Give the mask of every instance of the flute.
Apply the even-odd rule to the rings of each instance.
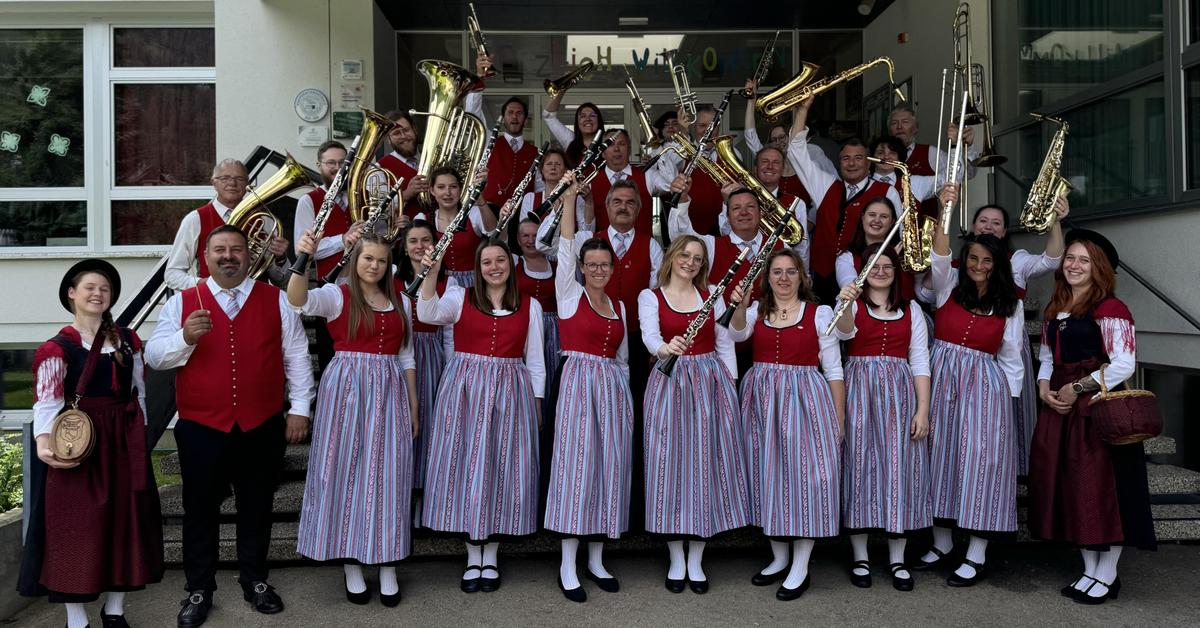
[[[712,292],[702,305],[696,316],[685,330],[683,337],[685,343],[690,345],[696,335],[711,316],[712,311],[715,306],[749,254],[749,250],[744,247],[722,279],[714,288]],[[679,356],[672,354],[659,361],[656,367],[661,373],[669,377]]]
[[[323,202],[315,217],[312,229],[314,240],[319,241],[322,236],[326,223],[330,216],[335,205],[335,199],[340,194],[345,183],[348,170],[356,157],[362,136],[356,136],[339,169],[330,184]],[[302,275],[306,274],[310,260],[310,254],[300,252],[289,270],[294,274]]]

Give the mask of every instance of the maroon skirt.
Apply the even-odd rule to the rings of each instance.
[[[149,460],[143,416],[137,403],[101,398],[84,398],[79,405],[93,420],[96,442],[93,451],[80,466],[70,469],[54,469],[41,464],[44,473],[34,473],[31,520],[25,546],[19,590],[23,595],[50,595],[52,601],[86,600],[106,591],[130,591],[161,580],[163,573],[163,544],[159,498]]]
[[[1091,394],[1083,394],[1077,401],[1074,409],[1068,415],[1060,415],[1048,406],[1042,405],[1034,432],[1030,455],[1030,474],[1029,529],[1033,537],[1044,540],[1064,542],[1083,547],[1122,545],[1153,549],[1156,545],[1150,509],[1143,444],[1112,446],[1101,441],[1093,429],[1088,404]],[[1051,390],[1055,390],[1096,370],[1100,364],[1096,359],[1056,366],[1050,381]]]

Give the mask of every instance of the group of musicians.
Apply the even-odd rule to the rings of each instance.
[[[406,181],[396,215],[407,227],[392,241],[351,221],[342,195],[318,233],[314,219],[348,151],[337,141],[320,146],[317,165],[325,183],[298,202],[293,237],[267,243],[277,262],[256,282],[246,233],[226,222],[247,189],[247,170],[232,159],[213,168],[214,200],[183,218],[164,280],[173,290],[147,343],[112,321],[122,282],[115,269],[102,259],[79,262],[62,277],[59,298],[75,320],[37,351],[35,362],[37,469],[20,591],[65,604],[68,627],[87,626],[86,604],[104,593],[103,626],[124,626],[123,594],[162,579],[160,507],[147,453],[166,425],[145,425],[147,388],[172,386],[183,488],[183,558],[187,592],[177,619],[181,628],[203,625],[215,598],[221,508],[231,488],[236,497],[237,559],[244,598],[260,613],[282,612],[284,602],[268,581],[272,496],[287,444],[312,440],[296,549],[313,560],[342,562],[347,600],[369,603],[364,565],[378,566],[379,600],[387,607],[401,602],[397,563],[409,556],[414,527],[466,538],[465,593],[500,588],[499,542],[546,529],[562,536],[558,586],[569,601],[586,601],[581,575],[609,593],[620,587],[604,560],[604,544],[636,527],[664,538],[668,551],[665,588],[705,594],[710,584],[702,562],[706,541],[730,530],[755,525],[769,541],[772,559],[750,579],[788,601],[810,587],[809,558],[817,539],[850,536],[849,580],[857,587],[872,586],[868,534],[886,536],[889,582],[901,592],[914,589],[913,571],[946,568],[949,586],[970,587],[986,576],[988,541],[1015,536],[1017,477],[1029,476],[1029,529],[1036,538],[1077,545],[1084,567],[1062,595],[1094,605],[1118,594],[1117,563],[1123,546],[1154,548],[1141,445],[1106,446],[1087,429],[1088,399],[1102,378],[1111,389],[1134,372],[1135,336],[1131,314],[1113,293],[1118,251],[1098,232],[1052,228],[1042,254],[1011,249],[1004,207],[980,207],[958,251],[938,227],[927,273],[906,272],[903,251],[884,240],[904,210],[895,169],[868,156],[907,163],[915,195],[935,208],[957,201],[962,180],[947,180],[948,156],[917,142],[916,114],[905,105],[891,113],[886,137],[845,140],[832,164],[809,135],[807,99],[761,143],[749,107],[744,134],[755,178],[806,226],[809,238],[792,247],[777,241],[748,290],[739,285],[751,264],[734,265],[765,247],[761,197],[737,183],[723,184],[668,153],[649,168],[631,164],[629,133],[607,127],[598,106],[582,104],[570,129],[556,118],[561,93],[540,115],[559,145],[541,153],[523,138],[530,112],[518,97],[503,103],[502,128],[487,163],[468,181],[452,167],[419,174],[417,131],[409,114],[391,113],[390,152],[378,163]],[[83,463],[58,460],[49,445],[50,423],[73,395],[95,423],[96,449]],[[1024,290],[1032,276],[1055,274],[1035,372],[1024,324]],[[718,112],[702,105],[694,115],[668,111],[654,125],[661,133],[703,135]],[[325,275],[347,250],[352,254],[338,281],[310,289],[309,276],[286,272],[291,244]],[[300,315],[319,317],[330,348],[317,388]],[[593,180],[584,183],[573,170],[598,130],[612,139]],[[665,243],[654,236],[652,197],[674,194],[681,200],[663,216]],[[932,543],[924,553],[906,553],[906,539],[932,528]],[[537,158],[537,183],[518,199],[512,193]],[[482,185],[475,207],[461,208],[466,189]],[[565,191],[548,212],[542,200],[561,185]],[[483,95],[476,91],[463,105],[479,112]],[[423,275],[416,300],[402,292]],[[855,281],[869,258],[876,262],[862,283]],[[457,223],[444,253],[434,246]],[[586,544],[586,568],[577,570],[580,544]]]

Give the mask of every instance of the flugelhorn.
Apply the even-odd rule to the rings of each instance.
[[[758,65],[752,77],[756,87],[764,81],[768,73],[773,62],[774,52],[775,45],[780,35],[781,31],[777,30],[772,39],[767,45],[763,52]],[[750,90],[744,88],[738,91],[739,95],[748,100],[756,98],[756,94]]]
[[[477,51],[485,56],[490,56],[488,52],[486,42],[483,35],[473,4],[469,2],[468,7],[469,12],[466,19],[468,32],[471,40],[472,45]],[[484,78],[489,78],[496,75],[496,70],[489,60],[484,72]]]
[[[812,78],[820,68],[817,64],[803,62],[801,71],[785,84],[757,99],[755,107],[759,114],[773,121],[778,119],[782,114],[798,105],[805,100],[862,75],[867,70],[877,65],[882,65],[886,67],[889,81],[892,85],[894,93],[901,103],[905,101],[903,93],[895,87],[893,62],[889,57],[881,56],[832,76],[813,82]]]
[[[590,60],[585,62],[567,74],[557,79],[552,80],[546,79],[543,84],[545,93],[552,98],[564,93],[581,81],[584,76],[589,72],[594,69],[594,63]]]
[[[1061,175],[1062,157],[1069,128],[1069,124],[1062,119],[1031,113],[1033,118],[1057,124],[1058,128],[1053,135],[1042,165],[1030,191],[1020,216],[1020,223],[1026,229],[1034,233],[1043,234],[1049,231],[1056,218],[1054,207],[1058,198],[1068,195],[1074,187]]]
[[[446,61],[425,59],[419,62],[416,69],[427,79],[430,89],[429,112],[409,111],[412,116],[428,116],[417,171],[418,176],[428,177],[433,170],[442,167],[452,167],[459,175],[461,181],[469,181],[473,174],[472,169],[483,149],[487,134],[482,122],[459,107],[466,94],[481,85],[481,79],[460,66]],[[431,193],[423,192],[417,198],[425,209],[435,208]]]
[[[297,188],[313,184],[304,170],[291,155],[287,153],[285,163],[259,187],[248,188],[244,197],[231,211],[228,223],[241,229],[246,234],[250,256],[249,276],[256,278],[261,276],[276,260],[269,250],[272,238],[281,237],[282,231],[281,223],[268,209],[269,203]]]
[[[678,50],[666,51],[666,58],[670,67],[670,75],[672,79],[675,95],[675,103],[681,117],[680,123],[687,126],[695,121],[697,113],[698,94],[690,88],[687,76],[686,66],[677,62]]]
[[[648,109],[626,67],[627,78],[625,84],[641,129],[642,138],[641,145],[644,151],[648,149],[656,148],[662,144],[662,140],[657,137],[654,131],[653,125],[649,117]]]

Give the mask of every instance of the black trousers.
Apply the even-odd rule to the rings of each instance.
[[[235,426],[231,432],[225,433],[185,419],[178,420],[175,430],[181,467],[184,511],[183,528],[183,556],[187,591],[213,591],[217,589],[215,577],[219,554],[220,506],[232,487],[236,501],[237,556],[242,584],[268,579],[267,556],[270,543],[272,501],[285,449],[284,419],[281,413],[254,429],[244,432]]]
[[[631,477],[629,531],[634,534],[645,530],[645,486],[644,463],[644,399],[650,373],[650,355],[641,340],[640,331],[634,326],[630,331],[631,336],[628,344],[630,372],[630,384],[634,408],[634,425],[631,456]]]
[[[158,370],[145,366],[147,424],[146,431],[146,441],[148,450],[152,451],[165,432],[176,411],[176,369]]]

